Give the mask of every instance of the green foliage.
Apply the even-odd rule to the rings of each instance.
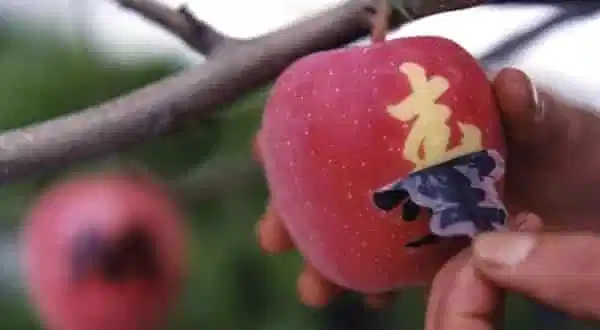
[[[325,329],[331,311],[316,311],[301,306],[296,299],[295,280],[301,266],[299,255],[293,253],[275,258],[262,255],[255,242],[254,226],[264,207],[267,191],[262,181],[214,199],[201,201],[189,207],[190,269],[188,285],[172,319],[170,330],[253,329],[276,330]],[[87,49],[84,43],[69,44],[54,36],[11,31],[0,35],[0,99],[4,108],[0,113],[0,129],[8,129],[59,116],[109,99],[156,80],[177,69],[175,65],[162,61],[126,67],[109,64]],[[252,137],[258,126],[267,90],[261,90],[228,108],[208,122],[192,125],[179,135],[152,141],[141,147],[115,156],[108,161],[134,161],[165,177],[176,177],[212,157],[249,157]],[[371,329],[422,329],[424,297],[422,290],[407,290],[390,311],[373,314]],[[53,176],[0,188],[0,216],[6,225],[16,225],[23,216],[30,201]],[[26,330],[41,329],[20,291],[17,296],[0,299],[0,328]],[[522,300],[510,301],[507,319],[509,329],[528,329],[533,327],[530,311]],[[350,295],[339,306],[356,306],[357,297]],[[93,168],[101,165],[98,161],[85,166]]]

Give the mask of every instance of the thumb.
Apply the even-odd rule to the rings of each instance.
[[[502,288],[524,294],[541,302],[578,317],[600,319],[600,237],[587,233],[552,234],[518,233],[504,232],[483,234],[474,241],[472,264],[484,277]]]
[[[507,139],[510,144],[520,149],[529,149],[534,150],[541,146],[545,146],[552,142],[564,140],[569,131],[572,117],[577,114],[573,108],[556,99],[546,92],[537,88],[526,74],[516,69],[509,68],[501,71],[494,80],[493,87],[499,105]]]

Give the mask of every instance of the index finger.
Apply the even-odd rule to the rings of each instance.
[[[497,321],[497,317],[500,313],[503,301],[503,293],[490,282],[483,279],[470,264],[471,256],[471,250],[466,250],[448,262],[436,277],[432,285],[427,311],[426,330],[492,330]]]
[[[473,259],[472,250],[467,249],[449,261],[438,273],[433,283],[427,313],[426,330],[491,330],[500,323],[503,310],[504,292],[497,285],[485,279],[472,263]],[[511,230],[521,232],[538,232],[543,226],[542,220],[534,214],[528,213],[520,213],[512,221]]]

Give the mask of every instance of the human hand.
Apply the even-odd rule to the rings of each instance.
[[[320,274],[321,273],[308,263],[305,263],[304,269],[298,278],[297,283],[298,294],[300,301],[306,305],[314,307],[322,307],[327,305],[331,299],[343,292],[343,289],[333,283]],[[278,214],[273,208],[272,205],[268,204],[265,213],[257,225],[257,232],[259,243],[264,252],[275,254],[289,252],[295,248],[293,242],[283,224],[282,220]],[[392,293],[383,293],[367,295],[363,298],[366,304],[374,308],[385,306],[392,296]]]
[[[545,230],[600,230],[600,222],[596,220],[600,210],[600,149],[597,141],[600,141],[600,118],[598,114],[583,108],[571,105],[552,96],[547,92],[535,88],[524,73],[515,69],[506,69],[498,74],[493,84],[503,119],[508,149],[506,173],[505,202],[511,214],[527,211],[533,212],[543,217]]]
[[[498,325],[496,317],[501,315],[504,291],[518,292],[578,318],[600,320],[600,235],[589,232],[568,232],[562,233],[504,232],[481,234],[474,242],[472,249],[467,249],[447,263],[434,280],[427,309],[426,330],[492,330]],[[528,221],[536,222],[537,215],[527,214]]]
[[[577,316],[598,318],[600,314],[596,297],[600,287],[600,281],[594,280],[600,273],[600,269],[594,260],[600,256],[600,238],[591,234],[543,234],[489,233],[476,238],[472,249],[466,250],[446,264],[433,281],[427,312],[426,330],[447,329],[483,330],[492,329],[501,308],[504,290],[516,291]],[[596,115],[551,97],[548,93],[532,88],[528,78],[520,71],[509,69],[499,74],[493,84],[503,116],[508,146],[505,200],[512,214],[528,210],[543,215],[545,230],[560,230],[571,231],[589,229],[598,231],[600,223],[596,219],[600,211],[599,197],[600,163],[598,150],[594,142],[600,137],[600,120]],[[502,251],[506,251],[506,263],[489,261],[492,256],[499,255]],[[530,214],[528,219],[537,218]]]

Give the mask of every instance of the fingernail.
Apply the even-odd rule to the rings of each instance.
[[[517,265],[526,259],[535,246],[535,237],[531,235],[523,233],[489,233],[481,234],[475,241],[473,245],[475,258],[487,263],[503,267],[511,267]]]

